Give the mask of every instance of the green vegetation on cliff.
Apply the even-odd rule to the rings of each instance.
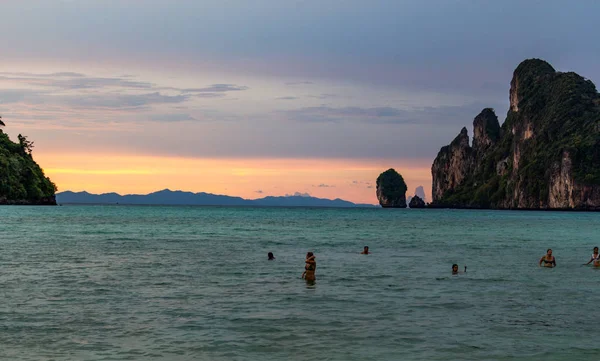
[[[522,62],[515,70],[511,84],[510,99],[511,106],[498,135],[492,136],[493,144],[484,152],[473,159],[473,167],[463,172],[464,178],[457,187],[442,189],[443,196],[435,201],[439,205],[484,208],[551,208],[556,207],[597,208],[600,179],[600,96],[592,82],[572,72],[558,72],[547,62],[537,59],[530,59]],[[495,132],[493,127],[484,130],[489,135]]]
[[[31,152],[34,143],[29,141],[23,136],[19,135],[19,143],[15,143],[9,139],[8,135],[0,130],[0,204],[7,203],[36,204],[51,204],[55,202],[54,197],[56,190],[56,186],[49,178],[44,175],[43,171],[35,162],[32,157]]]

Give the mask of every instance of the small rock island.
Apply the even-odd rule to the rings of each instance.
[[[426,207],[426,203],[425,202],[422,198],[417,195],[416,195],[414,196],[413,196],[409,203],[409,208],[413,209],[424,208]]]
[[[385,208],[407,208],[406,197],[407,186],[402,176],[393,169],[388,169],[388,170],[380,174],[376,182],[376,194],[380,205]]]
[[[56,186],[49,178],[44,175],[43,171],[33,159],[32,154],[33,142],[29,141],[26,137],[19,134],[19,143],[12,142],[8,136],[0,128],[0,205],[56,205],[55,194],[56,190]],[[0,117],[0,127],[4,125]]]

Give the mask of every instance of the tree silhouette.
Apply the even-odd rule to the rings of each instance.
[[[2,120],[2,116],[0,116],[0,126],[5,126],[5,124]]]
[[[34,147],[34,142],[32,141],[27,140],[27,137],[20,134],[18,136],[19,143],[24,153],[31,155],[32,151]]]

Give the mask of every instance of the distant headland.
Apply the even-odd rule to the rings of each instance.
[[[122,195],[115,193],[95,194],[91,194],[87,192],[75,192],[67,191],[59,193],[55,196],[59,204],[109,204],[132,205],[188,205],[211,206],[254,206],[277,207],[341,207],[346,208],[369,207],[371,208],[376,206],[369,204],[358,204],[340,199],[327,199],[319,198],[298,194],[277,197],[271,196],[253,200],[236,197],[201,192],[197,193],[165,189],[163,190],[144,195],[134,194],[126,195]]]

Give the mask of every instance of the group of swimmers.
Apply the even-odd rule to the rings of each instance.
[[[315,274],[316,270],[316,258],[313,252],[308,252],[305,261],[305,269],[301,276],[304,279],[309,282],[314,282],[316,278]],[[548,249],[546,254],[539,260],[539,266],[547,267],[551,268],[556,267],[556,260],[552,253],[552,249]],[[598,247],[593,247],[593,253],[590,260],[583,265],[588,265],[592,262],[594,267],[600,267],[600,256]],[[456,275],[467,272],[467,266],[464,266],[464,271],[459,273],[459,266],[456,264],[452,264],[452,275]],[[366,255],[370,254],[368,246],[364,246],[363,250],[360,254]],[[268,252],[268,260],[275,260],[274,254],[272,252]]]
[[[551,268],[556,267],[556,260],[552,253],[552,249],[548,249],[546,254],[540,259],[539,264],[540,267],[546,267]],[[600,256],[598,247],[593,247],[593,253],[590,260],[583,265],[588,265],[592,263],[594,267],[600,267]]]

